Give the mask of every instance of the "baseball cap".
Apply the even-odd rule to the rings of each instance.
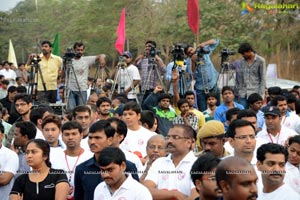
[[[281,116],[281,112],[280,112],[279,108],[278,108],[275,106],[269,106],[264,109],[264,114],[265,116],[268,115]]]
[[[123,54],[123,56],[128,56],[126,57],[132,58],[132,54],[128,51],[125,51]]]

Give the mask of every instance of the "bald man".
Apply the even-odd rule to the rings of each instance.
[[[160,157],[164,157],[167,155],[166,148],[166,142],[165,138],[161,135],[155,135],[151,137],[150,138],[147,143],[146,149],[147,155],[148,160],[146,162],[144,166],[145,168],[144,172],[140,178],[140,182],[144,180],[146,176],[148,171],[152,165],[152,164],[156,159]]]
[[[224,200],[256,200],[258,196],[257,193],[257,188],[256,183],[258,178],[252,165],[246,160],[242,158],[238,157],[228,157],[220,162],[217,168],[216,172],[216,176],[217,184],[222,191]]]

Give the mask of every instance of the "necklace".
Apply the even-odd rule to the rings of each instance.
[[[82,153],[82,149],[80,149],[80,151],[77,157],[77,159],[75,163],[72,168],[72,170],[70,170],[69,163],[68,163],[66,151],[65,152],[65,159],[67,166],[69,175],[69,179],[68,180],[70,184],[71,182],[72,175],[74,172],[74,170]]]

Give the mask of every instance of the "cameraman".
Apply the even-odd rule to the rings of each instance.
[[[141,71],[141,91],[145,91],[145,93],[143,99],[146,99],[149,94],[154,90],[156,86],[161,84],[163,83],[159,83],[159,79],[158,74],[157,75],[155,68],[149,75],[151,68],[150,70],[151,64],[151,58],[150,51],[151,49],[157,51],[155,50],[156,46],[156,42],[150,40],[145,42],[145,50],[144,55],[140,55],[136,58],[135,63],[135,64]],[[164,75],[166,72],[166,67],[161,58],[160,58],[156,53],[154,58],[157,65],[160,76]],[[147,80],[148,76],[150,76],[149,81],[147,84]]]
[[[202,112],[207,109],[206,99],[206,95],[211,92],[215,93],[217,97],[217,105],[221,104],[220,103],[220,92],[217,85],[218,73],[215,68],[210,58],[211,53],[216,47],[219,43],[219,39],[211,39],[207,41],[202,43],[198,47],[200,51],[210,51],[202,54],[201,52],[197,54],[194,48],[188,47],[185,52],[191,58],[192,64],[192,71],[194,75],[195,83],[194,88],[197,94],[197,101],[198,109]],[[201,58],[200,59],[199,54],[201,54]],[[201,60],[201,62],[198,61]]]
[[[62,63],[62,59],[58,56],[52,54],[52,45],[50,41],[45,40],[41,44],[42,54],[38,55],[31,54],[28,59],[26,66],[26,70],[30,70],[33,58],[39,65],[39,69],[41,69],[37,71],[37,75],[38,79],[36,80],[30,80],[32,81],[36,81],[37,85],[37,101],[41,102],[42,103],[56,103],[57,95],[57,77],[59,76],[61,69]],[[46,88],[42,87],[44,83]],[[43,77],[43,82],[41,78],[41,77]],[[37,69],[32,69],[35,70]]]
[[[72,69],[70,70],[69,79],[69,84],[67,89],[69,90],[68,108],[71,109],[79,105],[84,105],[86,104],[87,96],[87,85],[88,79],[89,69],[94,63],[100,59],[100,55],[94,56],[83,56],[85,48],[85,45],[81,42],[74,42],[76,43],[72,46],[75,52],[75,56],[72,60],[72,64],[74,71],[74,73]]]

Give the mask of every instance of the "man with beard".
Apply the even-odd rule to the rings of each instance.
[[[69,109],[73,109],[75,107],[79,105],[85,105],[86,103],[87,97],[87,93],[88,77],[89,69],[94,63],[100,59],[100,55],[96,56],[83,56],[85,48],[85,45],[81,42],[74,42],[76,43],[72,46],[75,52],[75,56],[73,60],[72,58],[72,65],[73,69],[70,69],[69,77],[69,87],[68,89],[70,90],[68,102]]]
[[[110,118],[111,116],[112,118],[111,112],[110,114],[111,107],[111,103],[112,103],[110,99],[107,97],[100,97],[97,102],[96,104],[98,109],[98,116],[99,120],[106,120]]]
[[[83,136],[81,140],[81,147],[86,150],[89,151],[90,151],[90,149],[88,145],[88,138],[89,128],[91,124],[91,109],[87,106],[78,106],[73,109],[73,120],[77,121],[81,126],[82,128],[82,132]]]
[[[192,151],[195,144],[195,139],[194,130],[189,126],[176,124],[169,131],[166,137],[167,143],[167,150],[170,154],[166,157],[160,157],[154,162],[150,168],[143,184],[149,189],[154,199],[170,199],[174,198],[177,199],[196,198],[198,195],[189,173],[193,164],[196,159]]]
[[[242,158],[236,157],[228,157],[220,162],[216,170],[216,179],[218,187],[222,190],[223,196],[220,200],[256,200],[258,196],[257,191],[257,187],[256,183],[258,178],[256,174],[254,169],[249,162]],[[273,198],[276,199],[278,198]]]
[[[269,143],[261,146],[257,151],[257,166],[259,171],[261,171],[261,175],[263,184],[263,188],[259,188],[258,192],[259,194],[259,200],[271,200],[276,199],[285,200],[289,200],[294,199],[292,200],[300,199],[299,195],[283,181],[285,176],[285,164],[288,158],[288,153],[286,149],[282,146],[277,144]]]
[[[38,79],[34,81],[37,81],[37,98],[39,102],[41,102],[56,103],[57,95],[57,78],[61,69],[62,62],[61,58],[57,56],[52,54],[52,45],[50,41],[45,40],[41,44],[42,52],[43,53],[39,55],[41,60],[39,63],[39,70],[37,75]],[[30,55],[30,56],[27,62],[26,69],[30,71],[31,65],[31,60],[32,58],[38,56],[36,55]],[[43,85],[44,84],[45,84],[46,90],[45,92]],[[43,79],[44,83],[43,84],[41,77],[42,75]]]
[[[225,130],[227,130],[228,126],[226,122],[226,113],[229,109],[234,108],[238,108],[241,110],[245,109],[244,108],[244,106],[238,103],[234,102],[234,90],[229,86],[224,86],[222,89],[222,95],[223,103],[219,106],[216,109],[214,115],[214,119],[220,121],[224,124]]]
[[[199,193],[199,197],[194,200],[216,200],[223,195],[221,191],[218,187],[216,183],[216,178],[215,173],[218,163],[219,165],[220,160],[210,153],[206,153],[206,154],[201,155],[194,163],[190,171],[191,177],[198,193]]]
[[[263,98],[264,94],[266,85],[266,62],[264,58],[256,54],[252,47],[249,43],[242,43],[237,51],[245,58],[241,61],[240,66],[240,73],[242,74],[236,75],[241,78],[240,83],[236,86],[238,86],[238,100],[236,100],[246,108],[248,108],[247,98],[253,93],[257,93],[261,95]]]

